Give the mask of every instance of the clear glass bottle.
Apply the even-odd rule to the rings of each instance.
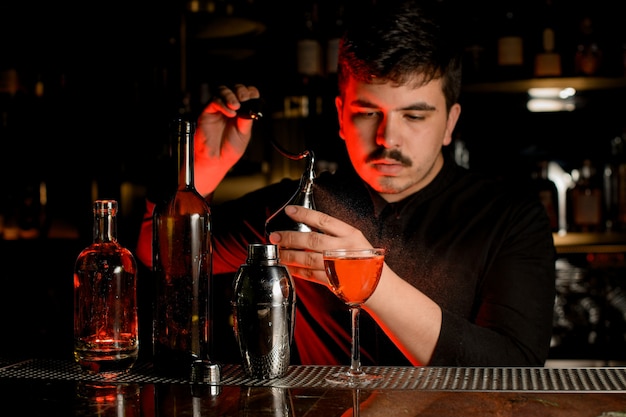
[[[80,252],[75,263],[74,276],[74,357],[78,364],[85,370],[92,373],[117,373],[126,371],[132,367],[137,360],[139,348],[137,298],[137,264],[131,252],[120,244],[117,239],[117,219],[118,205],[116,200],[96,200],[93,205],[93,243]]]
[[[267,219],[265,225],[265,229],[266,239],[273,231],[284,230],[292,230],[306,232],[314,231],[308,225],[301,223],[297,223],[287,216],[284,210],[287,205],[298,205],[315,210],[315,205],[313,195],[313,188],[315,176],[315,171],[314,169],[315,159],[313,151],[306,151],[302,154],[306,155],[307,160],[305,169],[300,179],[298,189],[284,205]]]
[[[210,320],[210,287],[212,259],[211,220],[210,206],[194,187],[193,154],[193,140],[195,125],[181,117],[175,121],[175,135],[178,153],[178,186],[171,198],[155,207],[153,218],[153,269],[155,281],[155,298],[153,328],[153,361],[156,371],[165,375],[194,379],[210,371],[209,349],[211,325]]]

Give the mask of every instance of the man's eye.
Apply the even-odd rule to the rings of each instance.
[[[425,117],[419,114],[405,114],[404,116],[406,119],[418,121],[426,119],[425,118]]]
[[[368,119],[374,118],[378,117],[378,113],[376,112],[360,111],[362,112],[356,112],[354,113],[355,117],[359,118]]]

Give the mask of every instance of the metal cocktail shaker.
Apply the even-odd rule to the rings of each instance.
[[[295,323],[295,313],[296,293],[293,280],[286,267],[280,263],[277,246],[272,244],[249,244],[247,262],[241,265],[234,278],[233,308],[234,330],[242,358],[243,369],[248,376],[263,379],[282,377],[286,372],[290,362],[290,350]]]

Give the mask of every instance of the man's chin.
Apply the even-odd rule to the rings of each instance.
[[[392,195],[401,193],[404,191],[404,187],[401,187],[397,178],[391,177],[379,177],[374,183],[370,183],[370,185],[374,190],[380,194],[390,194]]]

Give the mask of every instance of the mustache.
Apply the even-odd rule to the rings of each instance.
[[[403,166],[410,167],[412,166],[412,161],[408,158],[403,155],[399,150],[395,149],[389,149],[381,147],[375,150],[367,157],[366,162],[371,162],[376,160],[385,159],[391,159],[400,162]]]

